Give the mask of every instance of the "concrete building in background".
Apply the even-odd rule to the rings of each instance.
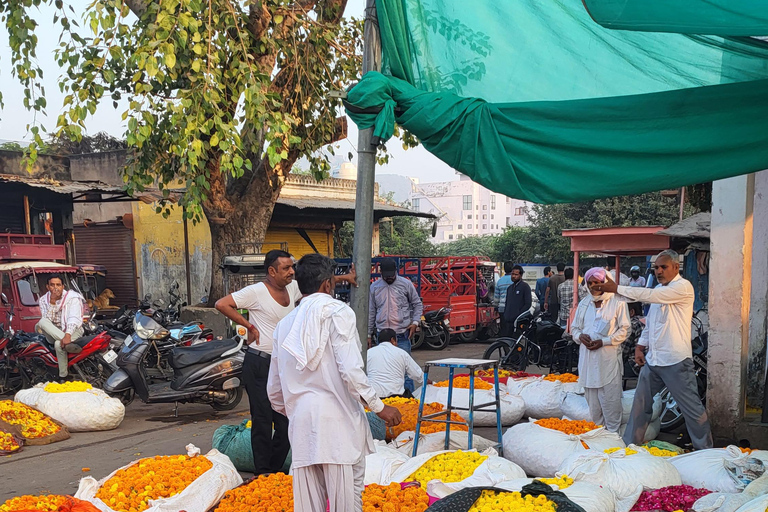
[[[438,218],[438,228],[434,242],[439,243],[449,242],[472,236],[497,235],[502,233],[507,226],[523,227],[528,225],[528,202],[510,198],[501,194],[493,192],[474,182],[467,176],[457,173],[461,178],[457,181],[416,184],[410,198],[411,208],[418,212],[435,214]]]

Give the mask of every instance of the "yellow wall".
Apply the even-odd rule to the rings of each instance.
[[[137,270],[140,296],[151,294],[154,299],[160,298],[167,300],[169,289],[174,282],[178,281],[182,295],[186,296],[186,276],[184,256],[184,238],[181,208],[174,208],[168,220],[155,212],[155,206],[135,201],[132,208],[134,219],[134,232]],[[190,275],[192,287],[192,301],[196,303],[210,290],[211,260],[211,247],[210,230],[207,222],[204,218],[200,224],[188,223],[190,254]],[[265,242],[287,242],[289,252],[298,259],[304,255],[315,252],[294,228],[269,228]],[[333,257],[333,234],[331,230],[305,230],[320,254]]]

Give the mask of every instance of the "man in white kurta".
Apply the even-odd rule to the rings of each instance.
[[[302,258],[297,265],[296,278],[304,297],[297,308],[277,324],[267,389],[274,410],[286,415],[290,421],[288,434],[292,449],[292,467],[295,510],[303,512],[324,512],[329,502],[331,512],[361,512],[366,456],[375,451],[372,437],[363,404],[383,419],[390,426],[400,424],[400,414],[397,409],[384,405],[370,384],[365,374],[354,312],[345,304],[332,298],[335,262],[323,256],[312,254]]]
[[[581,345],[579,356],[579,382],[585,389],[585,395],[593,422],[604,426],[609,431],[618,433],[621,425],[622,413],[622,374],[623,370],[621,345],[625,340],[631,327],[631,323],[626,303],[613,294],[592,292],[580,302],[575,315],[571,331],[574,340]],[[602,269],[592,269],[586,273],[585,280],[604,282],[606,272]]]

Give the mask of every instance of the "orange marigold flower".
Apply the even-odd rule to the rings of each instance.
[[[9,452],[13,452],[21,448],[20,444],[16,440],[12,434],[0,431],[0,451]]]
[[[425,490],[418,486],[411,486],[404,488],[398,483],[393,483],[387,486],[375,484],[367,486],[362,495],[363,503],[363,512],[369,512],[384,511],[391,512],[422,512],[428,508],[429,504],[429,497]]]
[[[268,476],[262,475],[252,480],[247,484],[228,491],[213,512],[245,512],[258,511],[293,512],[293,500],[292,477],[281,473],[276,473]]]
[[[456,388],[469,389],[469,383],[470,379],[468,375],[460,375],[453,378],[453,387]],[[482,389],[484,390],[493,389],[493,385],[477,377],[474,381],[474,385],[475,389]],[[450,381],[447,380],[443,381],[435,382],[433,386],[440,387],[448,387]]]
[[[60,507],[66,503],[68,497],[61,495],[25,495],[18,497],[12,498],[8,500],[0,506],[0,512],[11,512],[23,510],[41,512],[56,512]]]
[[[21,403],[8,400],[0,401],[0,419],[10,424],[20,426],[22,436],[28,439],[46,437],[55,434],[62,429],[48,417],[35,409]]]
[[[558,381],[565,383],[573,383],[578,382],[578,376],[571,373],[564,373],[562,374],[549,374],[544,377],[544,380],[553,382]]]

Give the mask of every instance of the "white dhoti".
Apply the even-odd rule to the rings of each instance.
[[[293,481],[294,509],[303,512],[326,512],[329,503],[331,512],[362,512],[362,494],[364,490],[365,458],[353,465],[324,464],[293,468]]]
[[[618,433],[621,425],[622,415],[622,373],[617,373],[615,377],[602,387],[598,388],[585,387],[585,395],[593,422],[599,425],[604,425],[607,430],[613,432]]]

